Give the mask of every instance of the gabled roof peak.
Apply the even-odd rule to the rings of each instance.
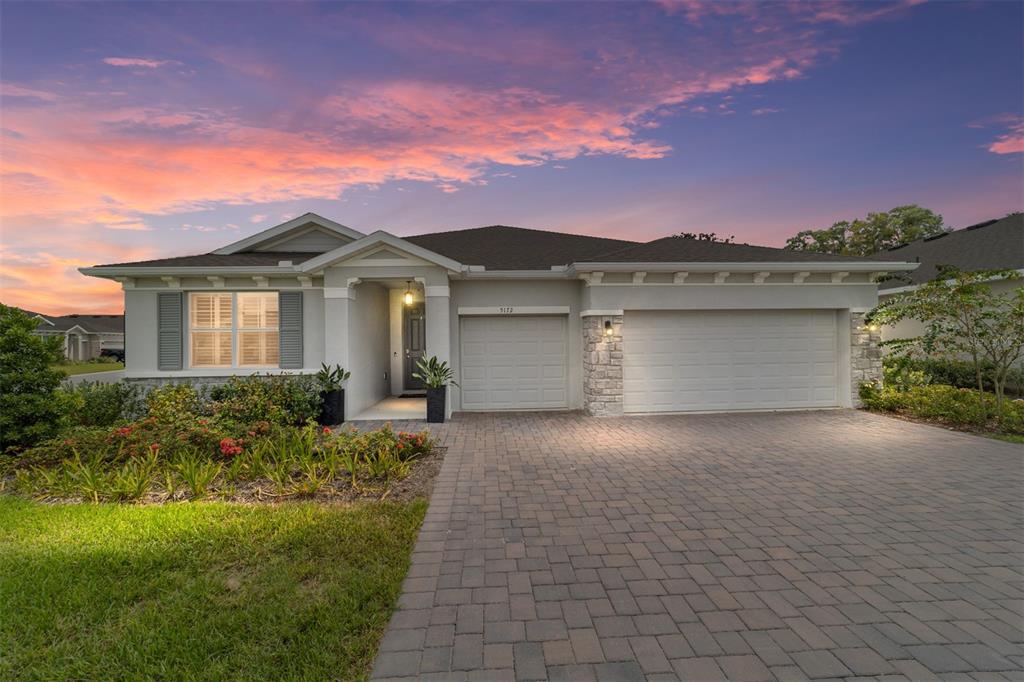
[[[294,218],[211,252],[218,255],[228,255],[254,249],[262,245],[279,242],[291,234],[296,233],[312,225],[321,230],[330,233],[335,234],[348,240],[357,240],[366,235],[358,231],[314,213],[308,212],[300,216]]]

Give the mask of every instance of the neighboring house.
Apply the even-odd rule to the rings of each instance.
[[[1024,215],[1016,214],[1000,219],[990,220],[958,230],[919,240],[875,254],[872,258],[879,260],[920,263],[920,267],[899,277],[893,277],[879,284],[880,301],[896,294],[914,290],[921,284],[935,278],[941,266],[953,266],[964,271],[989,270],[1015,270],[1024,278]],[[896,325],[882,328],[882,340],[917,337],[924,332],[923,324],[914,320],[906,320]],[[992,282],[991,286],[994,292],[1007,292],[1024,286],[1024,279],[1012,280],[1003,279]]]
[[[102,354],[115,356],[123,359],[125,346],[124,315],[93,315],[73,314],[62,316],[46,316],[36,313],[24,311],[41,319],[35,331],[39,336],[59,336],[63,338],[65,356],[72,361],[83,361],[98,357]]]
[[[153,383],[181,378],[216,382],[231,374],[316,371],[322,361],[352,370],[346,393],[348,415],[355,415],[382,399],[423,389],[411,375],[417,358],[429,354],[451,363],[460,386],[450,388],[450,410],[584,409],[597,414],[834,407],[853,405],[858,383],[881,373],[877,337],[864,328],[863,316],[877,301],[875,278],[884,272],[912,270],[917,265],[669,237],[645,243],[500,226],[399,237],[380,230],[367,235],[311,213],[206,254],[82,268],[83,274],[117,280],[124,288],[129,344],[125,378]]]

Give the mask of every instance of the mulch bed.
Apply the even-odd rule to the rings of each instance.
[[[354,488],[349,479],[342,477],[322,486],[314,495],[290,493],[279,494],[270,480],[239,481],[233,484],[235,489],[229,494],[222,491],[213,491],[203,499],[207,501],[219,501],[248,504],[274,504],[291,501],[309,501],[339,503],[350,503],[362,501],[388,501],[402,503],[430,497],[436,477],[442,465],[445,448],[438,446],[431,454],[413,461],[409,475],[404,479],[392,481],[389,487],[383,482],[362,482]],[[139,500],[124,504],[157,504],[192,500],[190,493],[180,489],[170,498],[163,490],[151,492]],[[45,504],[62,504],[86,502],[85,498],[41,497],[34,499]],[[0,484],[0,492],[6,486]]]
[[[982,437],[989,437],[1002,434],[1003,432],[998,431],[981,427],[977,427],[969,425],[951,424],[938,419],[932,419],[920,417],[901,412],[874,410],[867,409],[869,413],[888,417],[912,423],[927,425],[951,431],[965,433]]]

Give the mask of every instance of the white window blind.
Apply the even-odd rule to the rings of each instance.
[[[273,367],[279,366],[279,321],[277,292],[254,292],[220,293],[192,292],[189,298],[189,332],[190,366],[196,368]]]
[[[191,366],[201,368],[232,367],[232,293],[192,293],[189,300],[190,340],[190,352]]]
[[[278,296],[276,292],[268,293],[238,293],[238,330],[237,334],[238,344],[239,366],[277,366],[279,362],[279,339]]]

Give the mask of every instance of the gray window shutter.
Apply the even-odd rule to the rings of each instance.
[[[279,296],[279,367],[283,369],[301,369],[303,365],[303,295],[301,291],[280,291]]]
[[[183,358],[183,301],[181,292],[158,292],[158,353],[157,364],[159,370],[182,370]]]

